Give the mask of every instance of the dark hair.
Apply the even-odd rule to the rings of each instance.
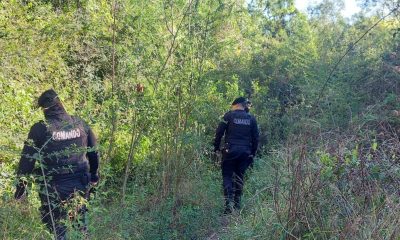
[[[49,89],[42,93],[38,99],[38,106],[44,108],[48,108],[61,103],[56,92],[52,89]]]
[[[241,104],[246,104],[248,100],[246,100],[248,99],[243,97],[239,97],[235,99],[232,103],[232,105]]]

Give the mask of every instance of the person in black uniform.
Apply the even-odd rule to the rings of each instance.
[[[40,210],[42,217],[42,221],[46,224],[50,231],[54,233],[57,239],[66,239],[66,227],[61,221],[66,219],[68,214],[64,206],[77,194],[87,198],[90,184],[96,184],[99,179],[98,173],[99,163],[99,155],[97,151],[96,137],[88,125],[80,118],[69,115],[65,110],[57,94],[54,90],[50,89],[41,94],[38,100],[38,104],[43,110],[46,121],[39,121],[32,126],[28,135],[28,139],[25,143],[22,152],[17,172],[20,180],[15,193],[16,200],[23,199],[26,194],[26,189],[27,181],[22,177],[31,174],[35,174],[39,176],[37,181],[40,187],[39,195],[41,202]],[[87,233],[85,221],[86,210],[85,206],[78,206],[78,212],[80,223],[79,229],[86,237]]]
[[[256,120],[251,114],[245,111],[248,101],[245,97],[238,97],[232,104],[232,110],[225,114],[216,131],[214,143],[214,152],[220,151],[220,145],[222,137],[225,135],[225,143],[222,149],[222,167],[223,185],[225,200],[225,213],[231,213],[233,208],[235,209],[240,209],[240,201],[244,183],[243,179],[245,171],[252,163],[258,147],[259,137],[259,132]]]

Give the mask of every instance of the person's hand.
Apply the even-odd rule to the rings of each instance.
[[[90,185],[93,186],[97,186],[98,182],[99,181],[93,182],[91,180]]]
[[[214,160],[215,161],[219,159],[221,154],[221,150],[219,149],[214,149],[212,152],[212,157]]]
[[[27,183],[26,182],[21,180],[16,186],[15,194],[14,195],[14,199],[21,202],[27,198],[27,194],[26,187]]]
[[[27,195],[25,190],[23,193],[19,195],[15,194],[14,200],[15,198],[16,202],[20,203],[28,201],[27,200]]]
[[[216,154],[220,152],[220,149],[215,147],[212,152]]]
[[[211,158],[212,162],[214,165],[218,165],[220,164],[221,152],[219,149],[214,149],[212,152]]]
[[[92,174],[91,177],[90,181],[90,185],[95,186],[98,184],[99,179],[99,175],[97,174]]]

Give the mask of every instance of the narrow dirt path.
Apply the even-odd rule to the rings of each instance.
[[[227,232],[229,223],[230,223],[231,217],[230,215],[224,215],[219,218],[220,223],[220,228],[214,230],[210,232],[209,237],[206,238],[206,240],[219,240],[221,239],[220,236]]]

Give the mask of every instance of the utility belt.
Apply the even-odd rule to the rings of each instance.
[[[82,185],[87,186],[90,184],[91,178],[91,173],[87,171],[83,170],[82,170],[72,173],[59,174],[51,175],[46,175],[46,179],[48,184],[55,184],[59,185],[68,184],[69,182],[73,182],[80,181]],[[36,184],[37,182],[40,186],[44,186],[43,183],[44,183],[39,170],[36,173],[38,177],[37,179],[36,177]]]
[[[86,174],[88,172],[82,169],[83,170],[80,170],[72,172],[64,171],[60,171],[56,173],[46,175],[48,176],[55,180],[60,179],[71,178]]]
[[[45,175],[55,177],[67,175],[81,174],[87,172],[89,172],[89,169],[87,161],[80,162],[82,163],[69,164],[58,166],[45,165],[44,168]]]
[[[251,145],[247,143],[248,144],[244,143],[233,143],[227,142],[227,144],[226,142],[222,148],[222,152],[224,153],[228,153],[232,147],[238,146],[243,147],[251,148]]]
[[[244,138],[236,138],[228,136],[228,137],[225,138],[225,142],[230,144],[231,145],[243,146],[247,146],[251,147],[252,143],[251,139],[246,137]]]
[[[226,142],[224,146],[230,147],[232,146],[236,146],[251,147],[252,145],[253,144],[246,142],[239,142],[241,141],[236,142],[228,141],[230,142]]]

